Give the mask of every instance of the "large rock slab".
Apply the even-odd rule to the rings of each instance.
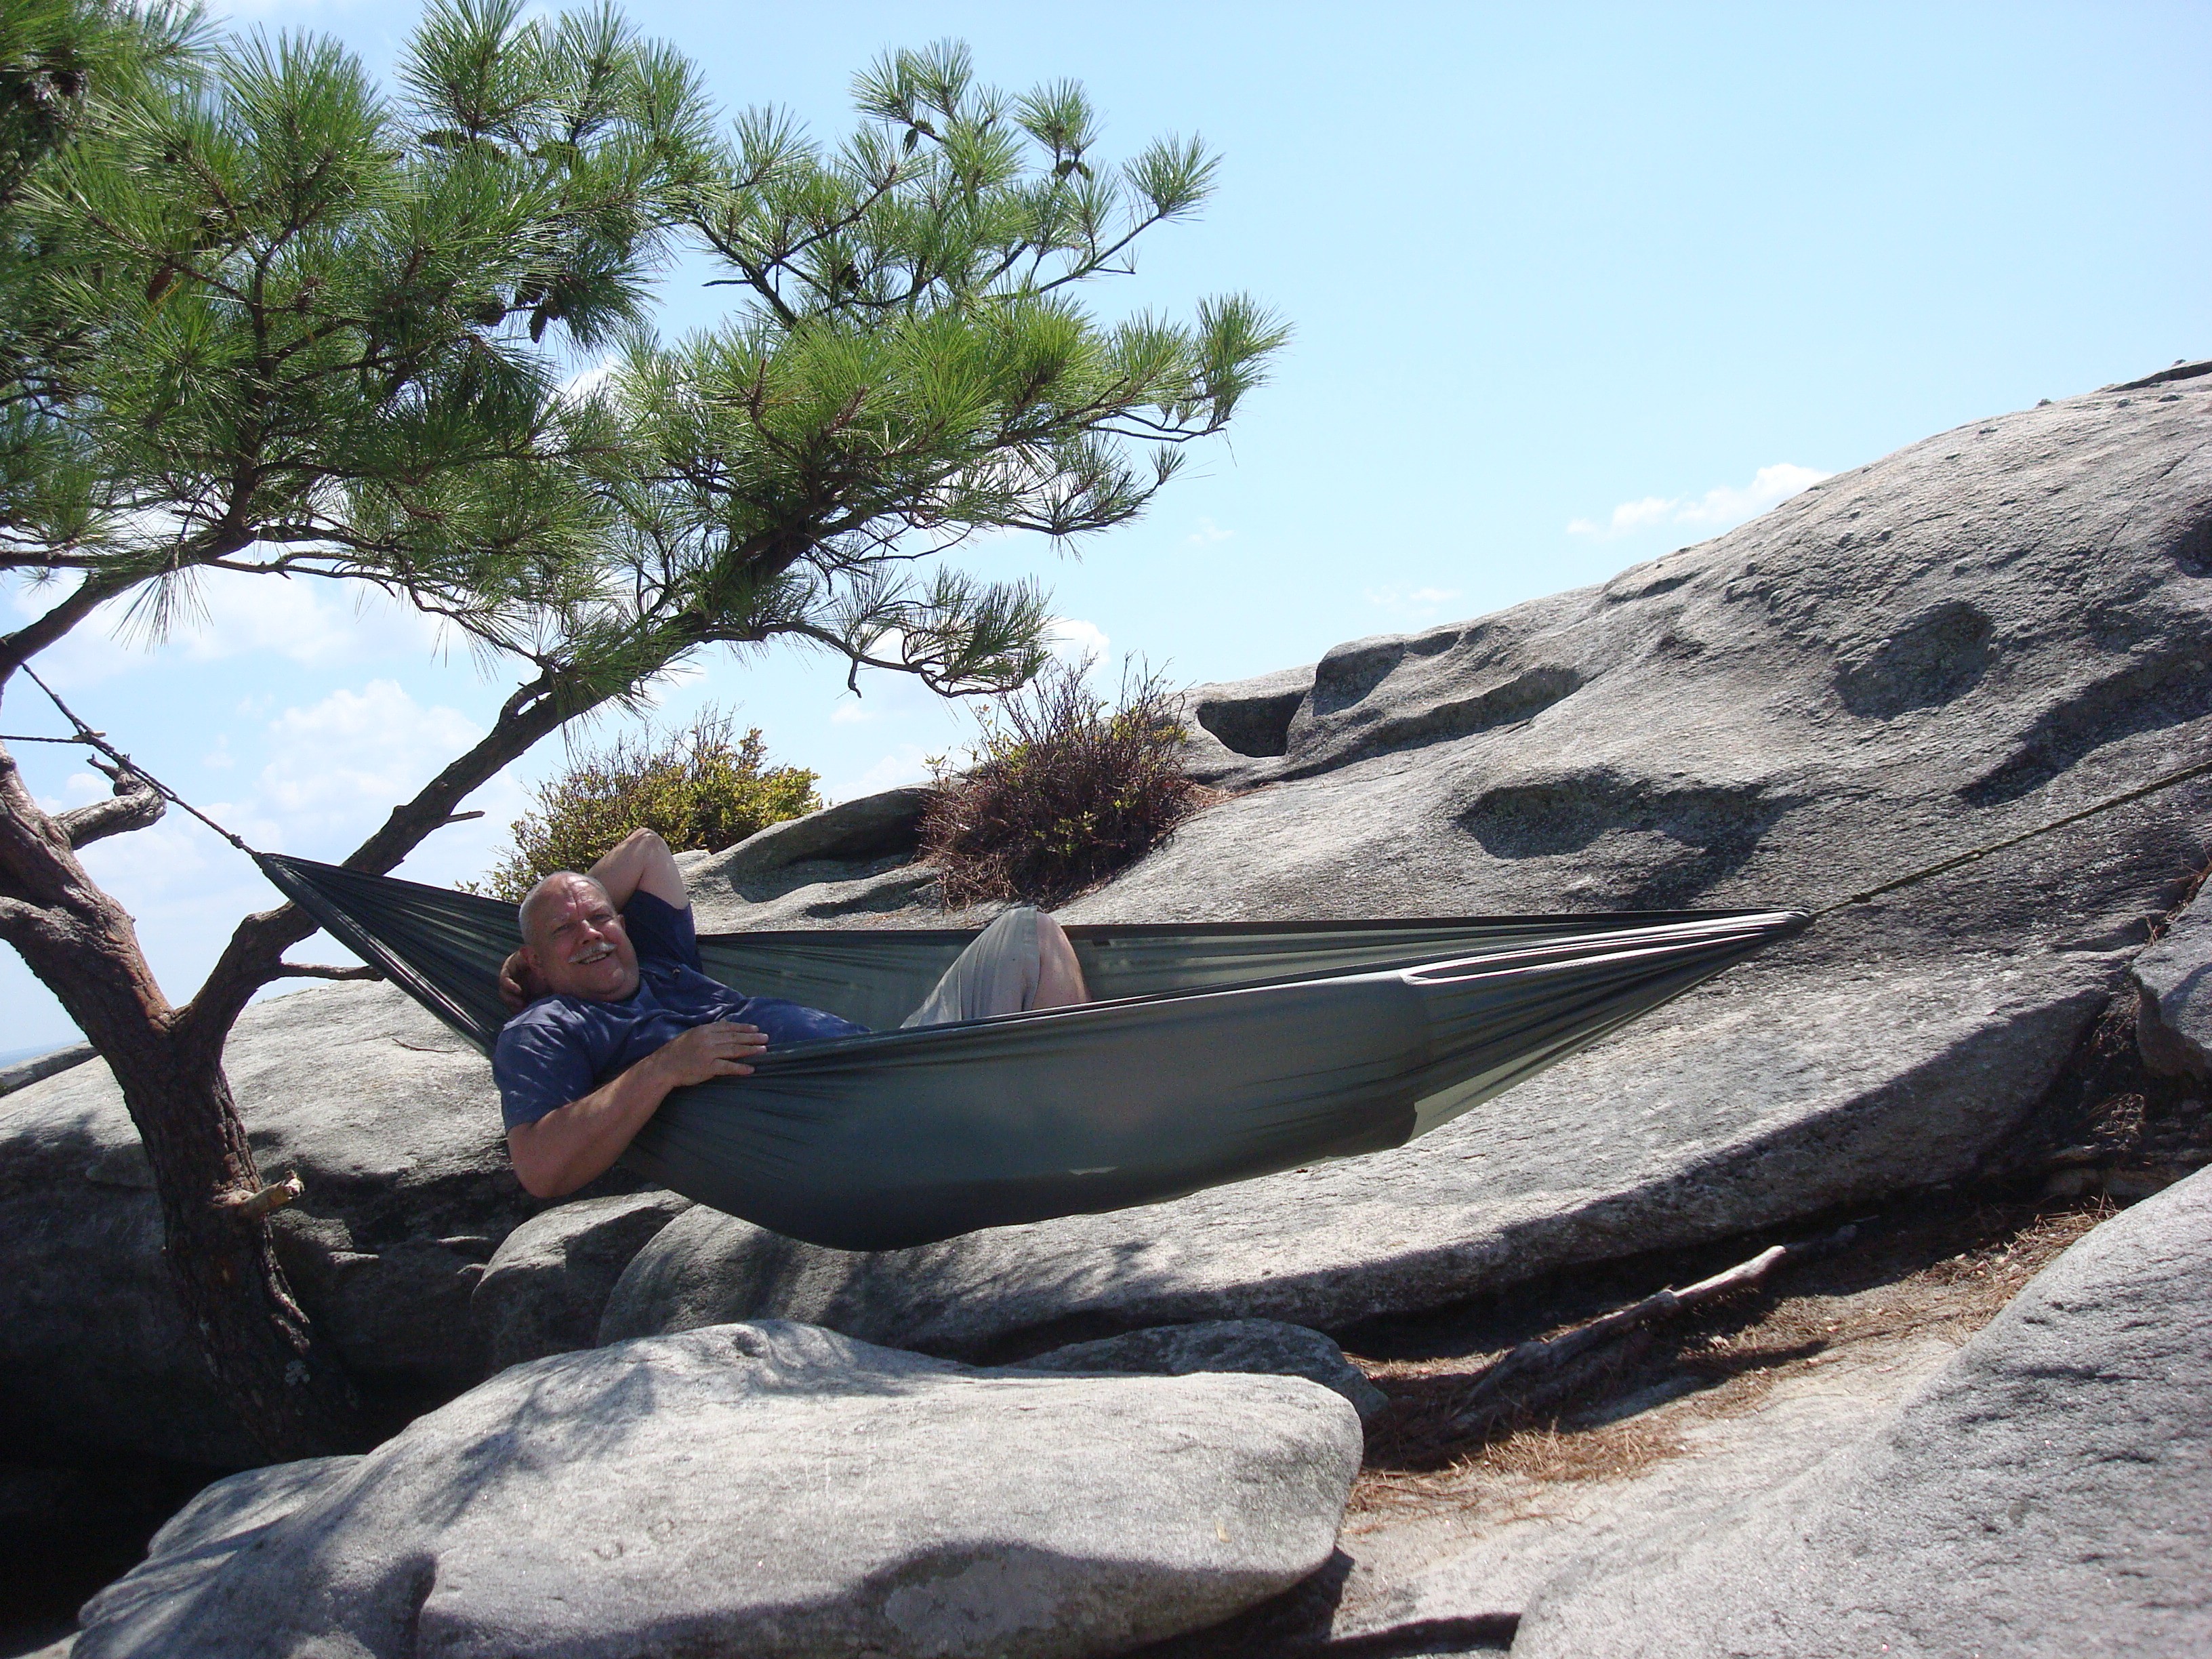
[[[1313,672],[1193,692],[1188,704],[1255,752],[1239,757],[1203,721],[1193,741],[1226,781],[1258,787],[1193,818],[1146,860],[1062,913],[1071,921],[1547,912],[1665,906],[1821,906],[1949,854],[1995,842],[2212,753],[2212,375],[2198,373],[1978,422],[1832,479],[1733,532],[1583,588],[1463,623],[1339,647]],[[855,1258],[783,1246],[732,1222],[669,1230],[633,1264],[627,1330],[688,1317],[663,1291],[723,1275],[714,1317],[792,1314],[874,1339],[956,1353],[1012,1353],[1134,1326],[1255,1316],[1335,1330],[1366,1315],[1421,1308],[1593,1259],[1702,1241],[1971,1172],[2014,1131],[2201,858],[2197,832],[2212,787],[2200,781],[1828,919],[1608,1041],[1407,1148],[1136,1210],[992,1231],[921,1250]]]
[[[2185,1182],[2097,1228],[2046,1270],[1905,1407],[1891,1429],[1823,1462],[1781,1490],[1706,1523],[1664,1534],[1627,1553],[1598,1553],[1542,1590],[1529,1609],[1512,1651],[1535,1659],[1553,1656],[1788,1656],[1828,1653],[2188,1656],[2212,1645],[2212,1173]]]
[[[146,1564],[88,1603],[76,1659],[344,1654],[367,1659],[526,1652],[537,1659],[641,1659],[737,1652],[763,1659],[846,1652],[945,1659],[1107,1654],[1216,1621],[1295,1583],[1328,1559],[1361,1449],[1356,1414],[1334,1394],[1300,1379],[1237,1376],[1080,1377],[972,1370],[785,1323],[720,1328],[516,1366],[363,1456],[252,1473],[212,1487],[160,1536]]]
[[[93,1059],[96,1052],[88,1042],[68,1045],[0,1069],[0,1097],[14,1092]]]
[[[1769,1492],[1893,1419],[1904,1399],[1959,1351],[1957,1340],[1924,1332],[1857,1340],[1828,1351],[1814,1366],[1784,1377],[1758,1399],[1713,1412],[1696,1389],[1659,1388],[1616,1401],[1606,1420],[1666,1449],[1648,1462],[1626,1455],[1614,1471],[1584,1467],[1575,1479],[1544,1479],[1498,1468],[1482,1457],[1404,1486],[1348,1519],[1330,1566],[1274,1601],[1223,1626],[1155,1646],[1144,1659],[1224,1659],[1230,1655],[1325,1652],[1413,1656],[1506,1650],[1531,1599],[1544,1584],[1600,1551],[1616,1551],[1662,1534],[1685,1534],[1749,1498]]]
[[[909,785],[842,802],[811,814],[769,826],[745,841],[687,866],[685,875],[702,933],[828,926],[940,925],[933,910],[936,872],[914,861],[921,817],[932,792],[928,786]]]
[[[491,1370],[594,1345],[605,1303],[622,1272],[645,1243],[690,1206],[690,1201],[669,1192],[653,1191],[565,1202],[516,1227],[495,1251],[471,1295],[471,1309]]]
[[[469,1310],[471,1293],[499,1243],[537,1208],[510,1173],[489,1066],[475,1051],[389,985],[344,982],[255,1004],[242,1016],[225,1050],[228,1073],[260,1168],[303,1175],[307,1196],[274,1218],[284,1267],[311,1315],[333,1334],[348,1365],[369,1386],[442,1399],[482,1377],[486,1358]],[[161,1224],[149,1170],[107,1066],[94,1060],[0,1098],[0,1407],[22,1447],[42,1457],[121,1451],[220,1467],[254,1462],[257,1453],[220,1402],[161,1262]]]

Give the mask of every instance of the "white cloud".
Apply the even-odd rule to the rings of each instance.
[[[601,388],[610,380],[621,366],[619,359],[611,355],[603,357],[564,381],[559,388],[560,395],[568,398],[581,398]]]
[[[278,757],[261,769],[257,798],[236,804],[240,811],[258,811],[290,846],[367,833],[393,803],[409,799],[431,775],[483,735],[475,723],[452,708],[420,706],[397,681],[377,678],[358,691],[341,688],[312,706],[287,708],[268,724]]]
[[[1201,547],[1216,544],[1234,538],[1236,532],[1219,526],[1211,517],[1200,517],[1197,521],[1197,528],[1185,538],[1187,544]]]
[[[908,784],[928,781],[930,753],[920,744],[906,744],[883,756],[854,779],[848,787],[836,793],[838,799],[851,799]]]
[[[192,608],[149,653],[131,628],[129,600],[112,601],[40,657],[40,671],[59,689],[88,685],[143,669],[153,654],[171,654],[201,664],[266,652],[302,665],[331,665],[405,654],[424,659],[442,643],[438,621],[362,585],[216,571],[200,577]],[[11,599],[15,612],[27,617],[42,613],[60,599],[64,588],[16,583]]]
[[[1440,616],[1462,597],[1462,591],[1430,586],[1412,586],[1396,584],[1364,590],[1366,604],[1400,617],[1414,620],[1431,620]]]
[[[832,725],[853,725],[868,722],[880,718],[883,711],[878,708],[870,707],[856,695],[848,693],[838,699],[830,716]]]
[[[1817,470],[1784,462],[1759,468],[1748,487],[1717,486],[1695,499],[1650,496],[1617,505],[1603,525],[1580,517],[1569,521],[1568,533],[1611,539],[1669,523],[1717,530],[1748,520],[1832,475]]]
[[[1051,647],[1055,655],[1079,660],[1087,655],[1102,662],[1109,658],[1110,641],[1108,635],[1094,623],[1084,619],[1054,619],[1047,631]]]

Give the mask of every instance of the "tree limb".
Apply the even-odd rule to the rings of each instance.
[[[251,1191],[234,1192],[220,1195],[215,1201],[216,1207],[233,1219],[244,1224],[258,1222],[304,1194],[305,1186],[301,1177],[295,1172],[280,1181]]]
[[[126,768],[109,765],[95,760],[91,764],[113,779],[112,798],[63,812],[53,820],[67,837],[71,849],[79,849],[96,841],[150,826],[165,816],[167,802],[143,776]]]
[[[346,868],[370,874],[386,874],[431,833],[453,819],[458,802],[562,723],[606,700],[575,678],[547,674],[509,699],[487,736],[428,783],[413,799],[394,808],[384,825],[343,860]],[[194,1047],[217,1054],[231,1025],[258,987],[283,975],[283,951],[313,934],[318,924],[295,906],[288,904],[243,918],[191,1003],[177,1012],[177,1024]]]
[[[381,970],[369,965],[343,966],[322,964],[302,964],[281,961],[270,971],[270,978],[303,977],[341,981],[380,981],[385,977]]]
[[[16,670],[34,655],[62,638],[101,604],[132,586],[136,579],[123,580],[113,576],[88,574],[69,597],[22,628],[0,636],[0,692]]]
[[[1848,1225],[1823,1238],[1794,1245],[1773,1245],[1747,1261],[1680,1290],[1666,1289],[1558,1336],[1520,1344],[1478,1376],[1449,1421],[1449,1430],[1462,1436],[1480,1432],[1580,1387],[1605,1357],[1601,1352],[1650,1323],[1673,1317],[1684,1310],[1761,1284],[1778,1266],[1825,1254],[1850,1243],[1856,1236],[1856,1225]]]

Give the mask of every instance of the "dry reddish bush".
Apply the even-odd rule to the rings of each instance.
[[[1180,770],[1176,754],[1184,732],[1159,678],[1126,670],[1118,698],[1110,703],[1091,689],[1086,662],[1051,665],[1026,689],[1003,700],[986,723],[967,771],[940,769],[921,823],[921,857],[939,868],[942,902],[952,909],[983,902],[1018,900],[1049,908],[1098,883],[1141,856],[1201,803],[1204,793]]]

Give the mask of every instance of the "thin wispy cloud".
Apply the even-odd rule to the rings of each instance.
[[[1748,487],[1717,486],[1696,497],[1646,497],[1618,504],[1602,523],[1585,518],[1573,519],[1566,526],[1568,532],[1607,541],[1664,526],[1683,526],[1713,531],[1726,528],[1752,518],[1832,475],[1788,462],[1759,468]]]
[[[362,585],[216,571],[206,573],[197,583],[196,604],[181,616],[165,639],[149,644],[132,634],[129,600],[113,600],[40,658],[40,672],[62,689],[87,686],[144,668],[162,654],[203,665],[264,652],[303,666],[325,666],[398,658],[428,659],[441,646],[441,626],[436,619]],[[21,582],[5,602],[25,619],[41,613],[59,596]]]
[[[1436,620],[1443,616],[1462,599],[1462,591],[1431,586],[1400,585],[1365,588],[1362,595],[1368,605],[1398,619],[1418,622]]]
[[[1203,547],[1217,544],[1234,538],[1236,532],[1219,526],[1211,517],[1200,517],[1197,521],[1197,528],[1185,538],[1186,544],[1192,546]]]

